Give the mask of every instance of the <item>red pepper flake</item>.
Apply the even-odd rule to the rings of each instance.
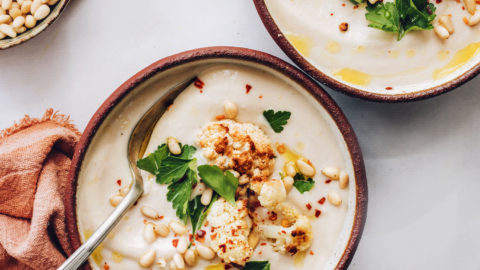
[[[263,95],[261,95],[260,94],[259,99],[262,99],[263,97]]]
[[[270,221],[274,221],[277,220],[277,214],[274,212],[270,212],[269,215],[269,219]]]
[[[342,7],[345,7],[347,5],[344,3],[342,3]]]
[[[158,219],[160,220],[164,218],[164,216],[159,216]]]
[[[306,206],[307,209],[310,210],[312,209],[312,207],[310,203],[307,203]]]
[[[322,205],[325,203],[326,199],[327,198],[323,197],[317,202]]]
[[[210,236],[211,240],[215,240],[217,235],[215,234],[213,234]]]
[[[221,120],[224,120],[226,118],[225,115],[218,115],[214,118],[219,121]]]
[[[245,88],[246,86],[246,94],[249,94],[250,90],[251,92],[252,86],[248,84],[246,84]]]
[[[311,249],[309,253],[311,254],[309,255],[312,255],[313,257],[314,253]]]
[[[144,218],[143,223],[146,224],[147,222],[146,218],[145,220]]]
[[[202,230],[200,230],[196,233],[195,238],[196,240],[202,243],[204,243],[206,234],[206,231]]]
[[[327,184],[328,184],[333,180],[329,179],[328,179],[324,182]]]
[[[394,88],[390,87],[387,87],[384,89],[388,90],[392,90]]]
[[[189,242],[192,242],[193,239],[193,235],[191,234],[189,234]]]
[[[221,244],[220,246],[219,244],[219,247],[222,251],[224,254],[226,251],[226,245],[225,244]]]
[[[198,78],[195,78],[194,85],[196,87],[200,89],[204,89],[203,88],[205,84],[205,83]]]
[[[121,186],[122,184],[122,180],[120,179],[119,178],[116,182],[118,186]]]
[[[103,266],[103,269],[105,270],[109,270],[110,268],[110,266],[105,262]]]
[[[259,251],[258,254],[261,255],[262,253],[262,251]]]
[[[264,246],[268,245],[267,244],[266,242],[263,242],[259,245]]]
[[[179,239],[173,239],[172,241],[172,245],[176,248],[178,244]]]
[[[315,212],[315,217],[318,218],[321,214],[322,213],[321,210],[316,209]]]

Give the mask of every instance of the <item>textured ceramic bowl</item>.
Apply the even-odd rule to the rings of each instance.
[[[44,30],[55,21],[68,4],[69,0],[59,0],[54,6],[50,7],[51,11],[47,17],[41,21],[34,27],[18,35],[14,38],[5,37],[5,38],[0,40],[0,49],[6,49],[18,45],[31,39],[36,36]]]
[[[182,76],[192,76],[199,69],[225,63],[252,68],[271,74],[275,74],[276,78],[295,84],[313,103],[324,111],[331,130],[333,130],[343,155],[351,171],[350,188],[348,192],[348,211],[338,239],[331,257],[333,261],[327,269],[346,269],[352,259],[362,234],[367,212],[367,189],[366,176],[361,151],[354,132],[341,110],[321,87],[295,67],[275,57],[265,53],[248,49],[231,47],[209,47],[185,52],[165,58],[154,63],[142,70],[124,83],[101,105],[88,124],[75,151],[69,176],[69,183],[66,189],[66,204],[67,224],[69,237],[74,248],[79,248],[82,238],[79,234],[77,198],[77,188],[82,184],[79,180],[82,174],[82,169],[89,164],[89,149],[94,149],[97,142],[101,141],[102,134],[109,132],[111,120],[124,122],[118,118],[121,113],[134,113],[132,104],[140,104],[135,100],[141,100],[146,107],[136,106],[137,113],[147,109],[153,100],[150,95],[160,95],[161,83],[175,83],[175,74]],[[120,131],[114,130],[115,136],[121,136]],[[91,267],[85,266],[86,270]]]
[[[291,1],[253,0],[261,19],[272,37],[284,52],[302,69],[314,78],[332,88],[346,94],[370,100],[385,102],[399,102],[419,100],[435,96],[452,90],[473,78],[480,72],[480,58],[478,53],[480,45],[476,38],[477,28],[466,26],[461,19],[469,15],[462,7],[463,2],[437,1],[437,17],[443,14],[453,13],[455,32],[448,41],[443,41],[436,37],[433,31],[419,31],[411,33],[398,42],[395,35],[370,28],[364,16],[365,12],[363,7],[355,7],[349,0],[333,1]],[[447,75],[435,76],[436,72],[447,69],[459,54],[464,53],[467,44],[474,45],[470,58]],[[358,76],[373,77],[370,84],[361,85],[344,79],[339,70],[353,70]],[[345,21],[349,23],[348,31],[343,33],[339,29],[339,23]],[[302,52],[302,47],[313,46],[309,53]],[[371,61],[375,55],[379,59]]]

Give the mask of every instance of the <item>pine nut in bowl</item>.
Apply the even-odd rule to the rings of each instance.
[[[22,43],[36,36],[55,21],[56,19],[64,9],[69,1],[70,0],[1,0],[0,5],[0,49],[6,49]]]
[[[480,8],[475,0],[441,1],[379,0],[311,0],[295,1],[253,0],[261,19],[272,37],[285,53],[302,69],[317,80],[334,89],[349,95],[381,102],[399,102],[419,100],[435,96],[454,89],[476,76],[480,71],[480,37],[478,33],[480,26]],[[412,18],[413,14],[418,14],[417,18]],[[413,11],[407,15],[407,10]]]
[[[174,269],[244,269],[269,265],[271,269],[346,269],[352,258],[361,236],[366,216],[367,188],[362,156],[352,128],[332,99],[313,81],[296,68],[273,56],[248,49],[229,47],[211,47],[181,53],[158,61],[138,73],[117,89],[97,111],[88,125],[74,156],[66,198],[68,231],[73,247],[79,247],[121,198],[125,186],[129,186],[128,165],[122,158],[127,140],[125,136],[152,102],[164,96],[166,89],[188,78],[197,78],[177,96],[153,128],[152,134],[145,142],[145,154],[137,164],[144,175],[145,193],[90,258],[86,269],[137,269],[167,267]]]

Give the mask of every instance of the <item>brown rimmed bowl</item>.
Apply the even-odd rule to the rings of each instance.
[[[376,91],[369,91],[368,87],[364,88],[353,85],[341,80],[330,74],[323,72],[299,52],[286,37],[286,34],[277,21],[275,21],[274,14],[270,11],[266,0],[252,0],[261,19],[267,30],[277,44],[293,62],[297,65],[304,71],[315,79],[333,89],[348,95],[368,100],[380,102],[404,102],[421,100],[436,96],[447,92],[453,90],[472,79],[480,72],[480,62],[477,57],[464,65],[465,69],[461,68],[458,72],[453,73],[440,80],[427,83],[423,82],[412,83],[408,90],[404,90],[398,87],[400,91],[387,91],[395,89],[395,85],[386,84],[382,89],[387,90],[380,93]],[[469,14],[459,13],[457,17],[461,18]],[[337,26],[331,31],[339,31]],[[346,5],[352,4],[349,1],[345,1]],[[384,55],[385,60],[389,58],[389,55]],[[417,76],[413,71],[410,76]],[[369,23],[361,21],[366,25]],[[428,34],[434,36],[433,32]],[[417,67],[411,69],[414,71]],[[342,3],[338,3],[339,7]],[[441,15],[437,13],[437,17]],[[289,21],[283,23],[291,23]],[[473,40],[468,41],[473,43]],[[334,12],[330,10],[327,12]],[[390,36],[385,38],[392,38]]]
[[[114,91],[100,107],[90,120],[76,148],[71,167],[65,198],[68,235],[72,245],[76,249],[81,245],[82,237],[79,233],[79,229],[77,221],[78,216],[77,193],[82,175],[82,168],[89,165],[89,149],[95,149],[99,142],[110,142],[110,133],[117,137],[124,136],[121,140],[127,143],[129,130],[114,130],[109,123],[120,122],[119,113],[133,113],[138,109],[137,114],[141,115],[157,99],[149,97],[149,93],[158,96],[165,85],[176,83],[174,74],[181,76],[191,76],[190,72],[195,72],[205,66],[210,67],[217,64],[240,65],[273,74],[278,78],[294,84],[315,104],[324,111],[331,129],[335,131],[334,136],[340,145],[348,167],[351,172],[350,181],[350,186],[347,205],[349,210],[346,215],[343,227],[331,258],[335,258],[328,269],[346,269],[351,261],[362,235],[367,213],[367,183],[362,154],[355,133],[340,109],[327,93],[315,82],[295,67],[271,55],[261,52],[243,48],[231,47],[209,47],[188,51],[167,57],[152,64],[136,74]],[[133,104],[132,100],[137,103],[140,99],[146,106],[128,106]],[[119,154],[105,150],[111,155]],[[104,199],[108,204],[108,194]],[[84,269],[92,269],[87,264]],[[120,149],[126,153],[126,143],[124,149]],[[130,121],[136,122],[137,118]]]
[[[14,38],[6,37],[0,40],[0,49],[6,49],[23,43],[31,39],[36,36],[44,30],[56,20],[68,4],[69,0],[59,0],[54,6],[50,6],[50,14],[46,18],[39,22],[37,22],[37,25],[30,29],[28,29],[23,33],[19,34]]]

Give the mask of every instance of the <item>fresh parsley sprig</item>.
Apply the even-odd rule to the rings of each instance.
[[[428,0],[395,0],[395,2],[380,3],[373,5],[368,5],[367,8],[366,19],[370,22],[369,27],[376,28],[388,32],[398,33],[397,39],[401,40],[408,32],[418,30],[429,30],[433,29],[432,23],[436,16],[435,13],[436,8],[433,3],[428,3]]]
[[[291,112],[287,111],[281,111],[273,112],[275,111],[271,109],[263,112],[263,114],[266,119],[269,123],[272,128],[276,133],[280,133],[284,128],[290,118],[291,114]]]
[[[297,173],[294,177],[294,181],[293,186],[302,194],[306,192],[311,190],[314,186],[315,185],[315,181],[311,178],[307,178],[307,177],[300,173]]]
[[[267,261],[250,261],[246,263],[243,269],[246,270],[270,270],[270,263]]]
[[[211,188],[226,200],[232,204],[235,204],[235,193],[238,186],[238,180],[231,172],[227,171],[224,173],[218,166],[214,165],[202,165],[197,168],[200,176],[205,184]]]

